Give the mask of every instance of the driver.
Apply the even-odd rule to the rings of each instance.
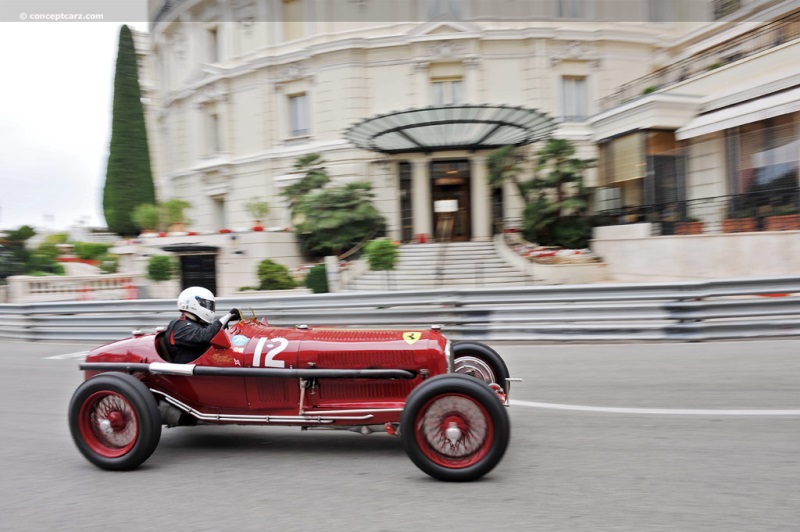
[[[215,298],[213,293],[206,288],[198,287],[189,287],[181,292],[177,301],[177,305],[182,314],[180,318],[171,321],[165,332],[165,339],[171,362],[176,363],[188,363],[199,357],[209,349],[213,337],[232,320],[237,321],[241,319],[241,315],[238,309],[232,309],[225,315],[219,319],[215,320]]]

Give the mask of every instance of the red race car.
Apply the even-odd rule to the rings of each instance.
[[[428,330],[358,330],[313,328],[302,325],[292,328],[274,328],[251,317],[219,332],[207,352],[190,364],[171,364],[162,333],[144,334],[136,330],[133,336],[92,350],[80,366],[87,378],[76,390],[69,405],[69,428],[79,450],[88,460],[102,469],[125,470],[136,468],[153,453],[159,441],[162,426],[213,424],[272,425],[348,429],[366,434],[379,429],[400,437],[408,456],[424,472],[440,480],[461,481],[477,480],[496,466],[505,453],[511,433],[507,410],[510,380],[506,364],[494,350],[480,343],[468,341],[450,343],[435,325]]]

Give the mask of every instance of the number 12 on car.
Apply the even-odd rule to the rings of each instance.
[[[280,337],[269,339],[262,336],[257,343],[253,356],[253,362],[252,367],[260,367],[285,368],[285,361],[281,360],[275,360],[276,356],[284,351],[288,347],[289,343],[287,339]],[[265,355],[263,366],[261,364],[261,358],[265,347],[270,350]]]

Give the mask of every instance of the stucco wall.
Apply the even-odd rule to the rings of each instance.
[[[591,242],[591,249],[602,258],[607,267],[607,278],[614,281],[633,282],[761,276],[794,275],[800,273],[800,231],[784,231],[741,234],[720,234],[654,237],[650,238],[614,238],[596,239]]]

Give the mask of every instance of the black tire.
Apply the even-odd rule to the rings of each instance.
[[[493,349],[479,342],[467,341],[453,342],[454,365],[453,372],[471,376],[483,381],[487,384],[496,383],[501,387],[504,393],[508,392],[506,379],[510,376],[507,366],[500,355]]]
[[[74,393],[69,406],[69,424],[72,437],[79,451],[91,462],[102,469],[111,470],[130,470],[136,468],[150,456],[158,445],[161,433],[161,419],[154,396],[143,383],[129,374],[119,373],[105,373],[94,376],[82,383]]]
[[[401,439],[406,453],[418,468],[434,478],[445,481],[470,481],[478,479],[493,469],[501,460],[507,448],[510,437],[510,421],[506,410],[496,392],[480,381],[466,375],[444,374],[432,378],[422,383],[409,394],[401,415],[400,428]]]

